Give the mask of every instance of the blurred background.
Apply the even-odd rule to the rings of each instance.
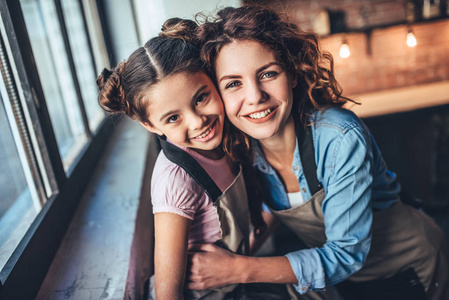
[[[263,0],[259,1],[217,0],[0,0],[0,162],[0,299],[87,299],[83,293],[103,295],[102,299],[137,298],[142,288],[130,279],[133,251],[139,231],[139,216],[145,204],[143,198],[146,165],[151,155],[147,153],[148,135],[134,123],[105,115],[97,104],[96,78],[104,67],[114,66],[159,32],[163,22],[169,17],[194,18],[199,11],[212,16],[220,7],[250,4],[265,5],[274,9],[304,30],[317,33],[323,50],[333,54],[335,75],[346,95],[362,104],[349,107],[359,115],[373,132],[389,168],[397,173],[403,189],[413,196],[423,200],[425,209],[449,233],[449,0]],[[92,269],[93,261],[123,257],[123,269],[108,269],[99,263]],[[109,234],[120,237],[115,244],[106,244],[107,250],[97,251]],[[107,215],[104,206],[111,207],[116,203],[126,203]],[[91,245],[95,235],[100,236],[97,244]],[[92,286],[84,289],[81,283],[91,282]],[[118,175],[109,179],[102,172]],[[114,252],[119,242],[122,252]],[[118,189],[111,192],[111,185]]]

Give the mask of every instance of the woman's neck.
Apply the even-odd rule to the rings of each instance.
[[[294,120],[291,114],[282,129],[274,136],[268,139],[259,140],[259,142],[267,160],[274,168],[278,170],[286,166],[290,167],[292,165],[294,152],[296,145],[296,137]]]

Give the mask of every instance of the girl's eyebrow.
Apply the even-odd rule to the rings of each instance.
[[[280,64],[276,62],[269,62],[258,69],[257,68],[256,73],[258,73],[268,68],[273,65],[277,65],[280,66]],[[229,79],[239,78],[242,76],[238,75],[224,75],[217,81],[220,82],[224,80]]]
[[[193,96],[191,101],[195,101],[198,97],[201,92],[208,86],[206,85],[204,85],[199,88],[198,89]],[[175,113],[179,112],[179,110],[172,110],[162,114],[162,115],[159,120],[159,122],[160,122],[168,116]]]

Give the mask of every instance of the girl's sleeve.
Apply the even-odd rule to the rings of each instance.
[[[300,250],[286,255],[289,260],[298,279],[298,284],[294,286],[301,294],[311,290],[321,290],[326,286],[341,282],[360,269],[363,265],[370,249],[372,216],[371,203],[371,189],[372,179],[371,170],[373,162],[371,147],[367,142],[366,131],[356,122],[339,131],[334,128],[325,129],[326,142],[321,141],[318,151],[321,151],[321,165],[324,176],[320,179],[325,190],[326,196],[322,204],[327,242],[320,248]]]
[[[202,189],[188,173],[180,167],[176,165],[168,165],[161,171],[154,175],[151,184],[151,194],[153,209],[153,213],[159,213],[164,212],[177,214],[193,221],[195,213],[200,205],[205,200],[206,194],[202,192]]]

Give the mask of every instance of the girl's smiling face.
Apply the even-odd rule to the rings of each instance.
[[[282,131],[291,112],[293,101],[293,95],[292,90],[296,82],[277,60],[273,52],[258,42],[238,40],[224,46],[218,54],[215,65],[216,76],[218,85],[228,118],[235,126],[250,136],[259,140],[268,139],[278,134]]]
[[[141,124],[150,131],[161,135],[165,135],[170,141],[179,146],[189,147],[203,155],[214,158],[214,154],[209,152],[216,149],[221,143],[223,134],[224,114],[223,104],[219,95],[211,79],[204,72],[190,73],[183,72],[166,77],[154,86],[143,97],[148,100],[147,115],[150,122]]]

